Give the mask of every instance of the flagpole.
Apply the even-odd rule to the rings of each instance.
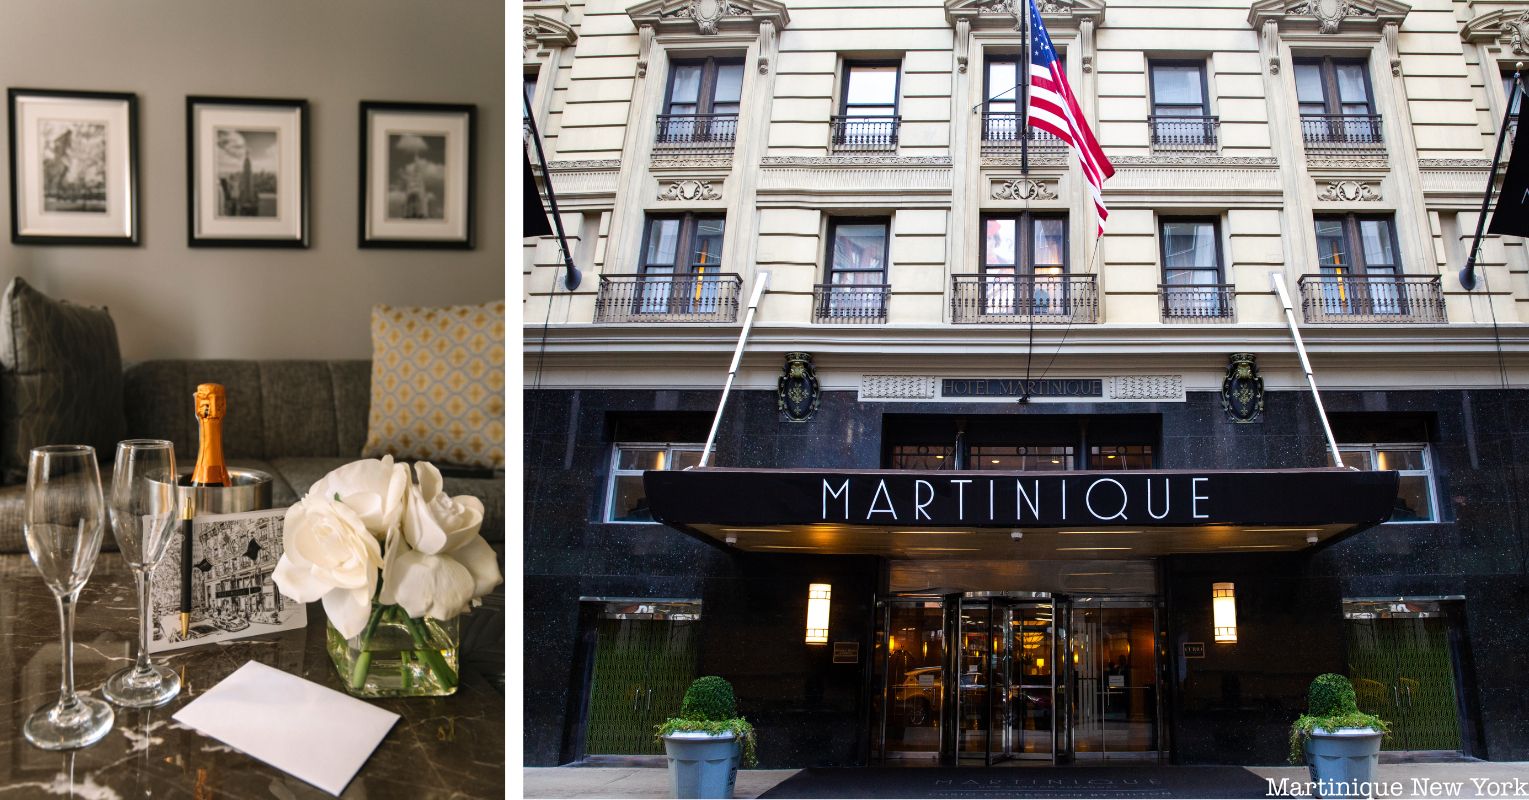
[[[1022,42],[1021,71],[1019,75],[1020,98],[1019,133],[1021,140],[1021,173],[1028,175],[1028,88],[1031,56],[1030,55],[1030,0],[1015,0],[1016,4],[1023,4],[1023,9],[1019,11],[1022,25]]]
[[[1520,80],[1520,72],[1523,67],[1523,62],[1517,62],[1502,122],[1500,126],[1496,148],[1490,170],[1477,226],[1467,261],[1458,275],[1462,288],[1468,291],[1475,289],[1476,281],[1474,270],[1480,244],[1487,219],[1498,167],[1509,123],[1513,113],[1515,99],[1524,93]]]
[[[581,282],[581,275],[574,263],[562,223],[550,171],[540,139],[539,131],[531,106],[530,97],[523,86],[522,93],[526,111],[525,121],[530,127],[538,164],[542,170],[543,180],[548,202],[551,208],[551,218],[556,230],[556,235],[566,269],[564,284],[566,289],[571,292],[578,288]]]

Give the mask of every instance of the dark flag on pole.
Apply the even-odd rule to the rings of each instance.
[[[1515,138],[1499,199],[1488,229],[1489,233],[1529,237],[1529,143],[1529,133],[1522,138]]]
[[[530,162],[529,155],[523,151],[524,181],[523,238],[553,235],[553,230],[548,220],[541,195],[537,188],[535,175]]]

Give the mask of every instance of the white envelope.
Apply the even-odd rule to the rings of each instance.
[[[252,660],[173,715],[173,719],[338,797],[400,716],[360,700]]]

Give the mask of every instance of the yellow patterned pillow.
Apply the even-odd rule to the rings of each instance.
[[[468,467],[503,469],[505,462],[505,302],[438,308],[398,308],[382,305],[373,307],[371,328],[373,347],[370,417],[363,457],[391,456]]]

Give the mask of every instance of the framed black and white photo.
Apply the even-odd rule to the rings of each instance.
[[[360,206],[359,247],[472,249],[474,245],[475,186],[474,139],[476,108],[472,105],[379,102],[365,101],[360,106]]]
[[[309,241],[309,212],[308,109],[306,100],[189,96],[186,101],[188,208],[188,245],[195,247],[218,246],[307,248]]]
[[[139,209],[137,175],[137,97],[130,93],[61,91],[12,88],[8,90],[11,222],[11,241],[16,244],[109,245],[137,245],[139,240]]]

